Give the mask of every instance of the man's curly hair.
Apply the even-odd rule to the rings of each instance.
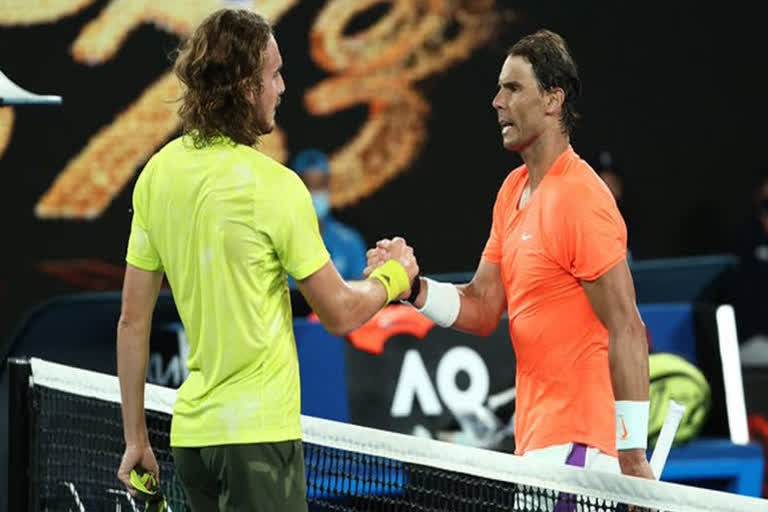
[[[176,74],[184,86],[181,106],[178,111],[185,135],[192,137],[195,148],[201,148],[224,136],[238,143],[252,146],[258,143],[261,132],[260,113],[253,101],[260,96],[262,87],[261,76],[267,44],[273,32],[269,23],[261,16],[251,11],[240,9],[221,9],[209,15],[179,49],[174,68]]]

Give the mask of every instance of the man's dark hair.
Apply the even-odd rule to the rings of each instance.
[[[572,134],[579,116],[575,107],[575,103],[581,92],[581,85],[576,64],[570,54],[566,42],[560,35],[548,30],[540,30],[521,39],[508,51],[508,56],[519,56],[524,58],[531,64],[538,83],[542,91],[548,92],[555,88],[561,88],[565,94],[561,117],[561,122],[567,134]]]
[[[240,9],[221,9],[209,15],[179,49],[174,70],[184,87],[181,105],[178,112],[182,121],[184,133],[192,137],[195,147],[200,148],[209,144],[218,137],[225,136],[238,143],[252,146],[257,143],[261,134],[259,118],[263,113],[258,112],[252,100],[258,98],[262,89],[261,76],[267,44],[272,33],[271,25],[261,16],[251,11]]]

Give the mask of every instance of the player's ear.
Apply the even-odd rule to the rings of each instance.
[[[558,87],[555,87],[548,91],[546,101],[547,114],[559,114],[562,109],[565,99],[565,93],[563,89]]]

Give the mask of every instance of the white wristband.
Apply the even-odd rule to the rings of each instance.
[[[618,450],[647,449],[649,409],[649,401],[626,401],[622,400],[615,402],[617,435],[616,433],[617,444],[616,445]]]
[[[450,283],[442,283],[427,278],[423,278],[427,284],[427,290],[425,304],[418,311],[442,327],[451,327],[457,318],[460,310],[461,303],[458,291],[454,285]]]

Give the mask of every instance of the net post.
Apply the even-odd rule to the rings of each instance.
[[[31,425],[30,416],[30,389],[31,365],[27,359],[9,358],[8,363],[9,387],[9,408],[8,412],[9,424],[8,449],[8,501],[9,510],[20,511],[30,510],[30,496],[32,492],[30,484],[30,429]]]

